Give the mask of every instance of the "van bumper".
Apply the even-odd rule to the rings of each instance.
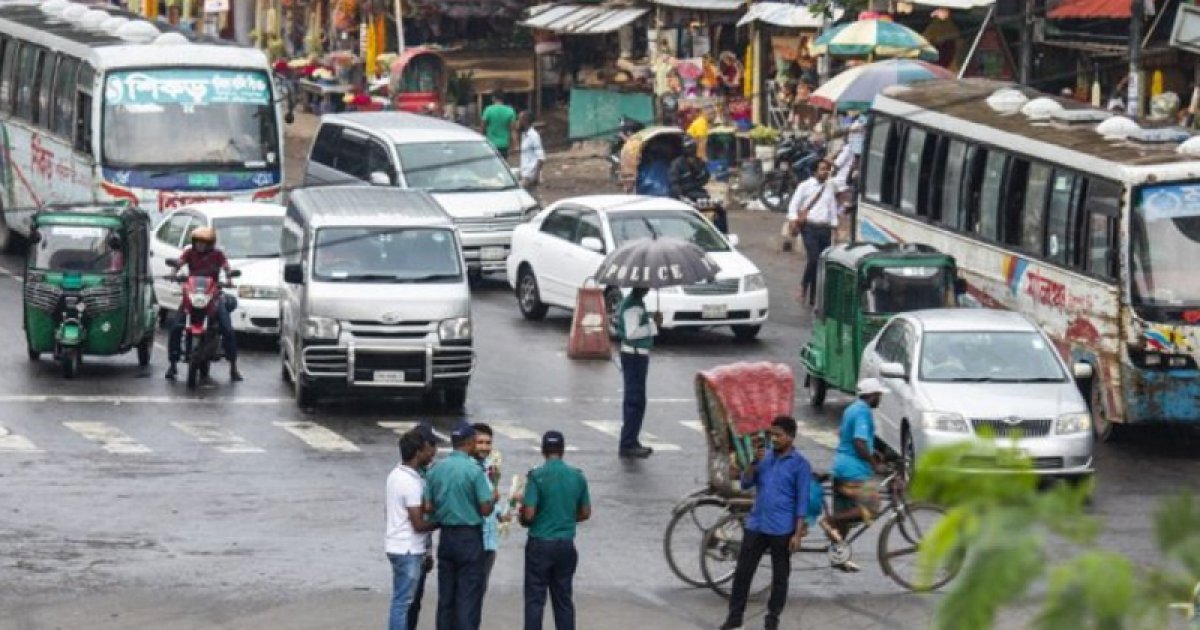
[[[379,390],[380,395],[407,391],[416,395],[438,387],[465,387],[475,367],[475,353],[470,345],[443,345],[339,344],[314,344],[305,344],[301,354],[301,375],[305,382],[323,387],[362,391]]]

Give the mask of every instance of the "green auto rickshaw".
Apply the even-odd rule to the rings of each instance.
[[[858,377],[859,365],[864,347],[894,314],[923,309],[953,307],[965,285],[958,281],[954,258],[922,244],[893,244],[850,243],[836,245],[823,252],[819,261],[812,339],[801,349],[800,360],[806,371],[805,385],[810,391],[810,403],[817,407],[823,405],[829,387],[848,393],[854,392]]]
[[[26,265],[24,292],[24,326],[30,360],[37,360],[42,353],[49,353],[62,364],[64,376],[71,379],[78,373],[83,355],[116,355],[136,348],[139,366],[149,365],[154,340],[155,306],[152,282],[147,266],[149,218],[145,212],[135,207],[117,206],[52,206],[35,214]]]

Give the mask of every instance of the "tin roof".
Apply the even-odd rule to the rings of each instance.
[[[529,18],[520,24],[530,28],[570,34],[601,34],[615,31],[641,17],[649,11],[649,7],[611,6],[598,6],[571,4],[553,4],[549,5],[536,6],[530,9]]]
[[[650,0],[655,4],[677,8],[704,11],[708,11],[729,12],[741,10],[745,4],[742,0]]]
[[[292,190],[289,197],[289,214],[296,211],[309,223],[317,227],[333,224],[351,226],[453,226],[451,218],[437,202],[426,191],[379,186],[356,185],[352,186],[330,186],[303,188]]]
[[[1047,12],[1047,17],[1051,19],[1131,19],[1131,2],[1127,0],[1065,0],[1056,7]]]

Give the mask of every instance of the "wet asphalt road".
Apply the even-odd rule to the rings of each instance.
[[[271,341],[243,340],[244,383],[230,386],[219,363],[216,385],[193,394],[163,379],[165,337],[160,334],[151,371],[140,371],[133,356],[86,360],[80,379],[65,382],[50,361],[28,362],[19,325],[21,302],[18,258],[0,258],[0,378],[0,628],[362,628],[383,626],[391,573],[381,550],[383,480],[396,459],[396,428],[428,417],[444,432],[460,418],[403,401],[325,403],[314,414],[298,410],[280,376],[277,352]],[[565,354],[569,317],[559,311],[540,324],[522,321],[508,288],[497,278],[475,289],[473,306],[478,364],[464,417],[495,425],[506,477],[537,464],[536,436],[551,428],[563,431],[573,449],[567,458],[590,476],[595,517],[580,529],[581,564],[576,583],[581,628],[715,628],[722,618],[723,602],[710,592],[688,588],[671,575],[662,557],[662,533],[676,499],[704,483],[706,448],[697,426],[692,378],[701,369],[739,360],[779,360],[797,368],[796,351],[807,335],[806,316],[794,305],[782,309],[757,343],[737,344],[726,331],[672,334],[663,341],[652,359],[647,430],[659,452],[645,462],[618,461],[613,431],[620,422],[620,376],[613,363],[571,361]],[[1157,497],[1197,485],[1200,446],[1167,436],[1147,435],[1099,450],[1099,492],[1093,508],[1107,520],[1104,543],[1141,559],[1151,559],[1152,531],[1147,516]],[[934,600],[905,594],[879,573],[872,535],[854,550],[864,573],[848,576],[817,567],[795,572],[784,627],[918,628],[927,626]],[[485,612],[488,627],[515,627],[520,623],[524,536],[517,528],[503,541]],[[847,399],[836,396],[821,415],[796,402],[804,426],[799,446],[819,468],[830,464],[837,417]],[[768,246],[746,249],[767,270],[776,304],[790,300],[791,280]],[[743,230],[769,235],[775,220],[747,215]],[[759,625],[762,603],[752,605],[748,624]],[[1008,616],[1007,627],[1022,627],[1026,614]]]

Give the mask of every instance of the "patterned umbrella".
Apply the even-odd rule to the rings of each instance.
[[[954,74],[944,68],[927,62],[907,59],[890,59],[845,70],[815,91],[809,99],[810,104],[824,109],[840,111],[852,110],[865,111],[869,109],[875,96],[888,86],[911,83],[925,80],[954,78]]]
[[[715,279],[719,268],[700,247],[690,242],[670,237],[641,238],[627,243],[608,254],[594,276],[600,285],[626,288],[641,287],[656,289],[671,286],[690,285]]]
[[[902,25],[884,19],[864,19],[835,27],[819,37],[811,46],[812,55],[828,54],[840,57],[886,57],[917,58],[928,61],[936,61],[939,53],[929,42],[916,32]]]

